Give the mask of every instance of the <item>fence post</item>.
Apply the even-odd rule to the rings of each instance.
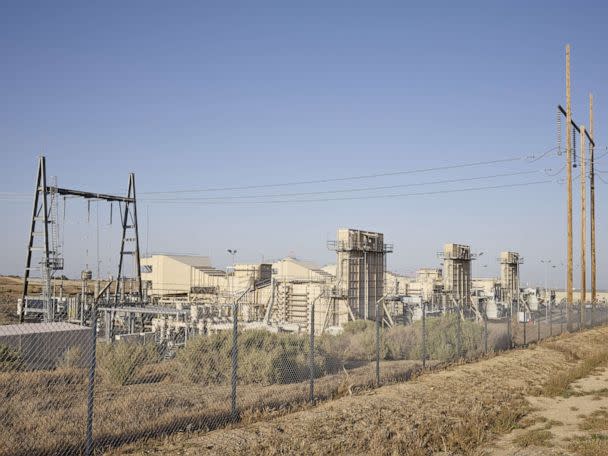
[[[233,328],[231,358],[231,418],[236,421],[238,419],[237,402],[237,386],[238,364],[238,344],[237,346],[238,338],[238,305],[235,298],[232,306]]]
[[[510,303],[507,321],[507,334],[509,343],[508,344],[508,348],[511,349],[512,347],[512,327],[511,329],[512,321],[512,302]]]
[[[524,306],[524,310],[523,314],[524,316],[523,329],[523,345],[525,346],[527,342],[527,320],[525,308]],[[519,311],[518,313],[517,320],[519,319]]]
[[[560,307],[560,334],[564,333],[563,332],[563,304],[561,304]]]
[[[423,299],[422,306],[422,362],[423,370],[426,366],[426,356],[427,358],[426,349],[426,303]]]
[[[379,303],[380,302],[376,301],[375,312],[376,339],[376,367],[375,365],[376,385],[379,386],[380,384],[380,320]]]
[[[553,318],[552,309],[553,311],[551,301],[549,301],[549,322],[550,336],[551,338],[553,334],[552,327],[553,326],[552,323]]]
[[[95,304],[92,305],[91,320],[91,356],[89,368],[89,378],[87,396],[87,420],[86,437],[85,456],[93,456],[93,423],[94,401],[94,388],[96,364],[96,337],[97,333],[96,329],[97,325],[97,309]]]
[[[541,322],[540,311],[539,313],[539,317],[537,320],[537,343],[540,342],[541,338]]]
[[[456,358],[459,359],[461,358],[462,349],[461,338],[461,321],[460,304],[461,303],[457,302],[457,307],[456,330]]]
[[[487,355],[488,351],[488,321],[487,312],[484,316],[484,326],[483,330],[484,334],[483,333],[484,341],[484,354]]]
[[[314,351],[315,329],[315,304],[313,299],[311,306],[311,312],[309,342],[309,371],[310,375],[309,398],[309,402],[314,405]]]

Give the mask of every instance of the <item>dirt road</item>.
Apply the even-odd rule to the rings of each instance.
[[[531,348],[513,351],[475,363],[455,366],[443,371],[425,374],[411,381],[327,402],[306,410],[249,424],[244,423],[234,428],[201,434],[179,435],[115,450],[111,454],[278,454],[365,454],[369,455],[392,454],[422,455],[437,454],[512,454],[522,448],[504,436],[533,417],[532,408],[552,407],[546,401],[560,401],[536,396],[542,393],[544,385],[550,380],[564,375],[605,349],[604,344],[608,336],[608,327],[567,335]],[[528,445],[526,454],[547,454],[547,446]],[[564,407],[578,407],[565,403],[555,414],[566,415]],[[562,420],[565,426],[577,427],[577,422]],[[600,407],[606,399],[603,395],[601,400],[589,399]],[[597,388],[583,382],[581,388]]]

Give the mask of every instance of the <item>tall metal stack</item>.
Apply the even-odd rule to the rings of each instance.
[[[471,285],[471,263],[472,257],[469,245],[449,243],[444,245],[443,256],[443,278],[444,292],[448,300],[447,305],[450,306],[455,302],[463,309],[470,305]]]
[[[523,258],[516,252],[505,251],[500,254],[501,286],[502,299],[508,303],[512,303],[518,300],[519,292],[519,265],[523,263]]]
[[[392,252],[392,245],[384,244],[384,237],[382,233],[351,229],[339,229],[337,233],[337,240],[329,242],[329,247],[334,249],[337,253],[336,279],[343,291],[351,317],[355,319],[376,319],[376,304],[384,294],[384,278],[386,253]]]

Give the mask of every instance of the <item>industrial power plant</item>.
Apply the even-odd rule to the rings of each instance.
[[[500,278],[473,278],[471,264],[477,257],[469,245],[446,243],[437,255],[439,265],[419,269],[412,277],[387,271],[387,255],[395,251],[394,245],[385,242],[384,233],[350,228],[338,228],[336,239],[327,243],[327,248],[336,252],[335,263],[322,266],[290,256],[275,261],[251,264],[235,263],[225,269],[214,268],[209,257],[189,255],[154,254],[144,258],[140,255],[135,176],[130,174],[127,196],[85,192],[47,185],[45,157],[40,157],[22,297],[17,304],[17,312],[22,322],[71,323],[80,326],[92,324],[94,309],[101,318],[96,323],[101,338],[105,340],[153,341],[171,347],[183,346],[191,337],[230,330],[236,319],[241,329],[262,329],[273,332],[339,334],[346,322],[357,320],[377,320],[384,326],[407,325],[426,316],[453,314],[478,321],[503,319],[515,316],[521,321],[533,319],[555,302],[555,292],[520,287],[520,267],[524,258],[517,252],[503,251],[496,260],[500,263]],[[81,274],[81,293],[67,296],[55,274],[65,268],[57,235],[59,222],[57,208],[61,195],[119,203],[122,237],[116,278],[102,279],[86,269]],[[41,294],[33,294],[28,290],[36,271],[40,272]],[[136,272],[131,278],[125,275],[127,258],[131,259]],[[235,258],[236,251],[228,250]]]
[[[2,150],[6,156],[0,199],[6,219],[0,288],[0,456],[135,454],[257,455],[276,454],[339,455],[608,454],[608,300],[600,223],[608,176],[608,149],[596,132],[608,114],[589,91],[571,96],[570,45],[565,45],[565,100],[557,97],[557,70],[550,57],[560,38],[549,30],[582,31],[573,37],[582,49],[580,82],[602,86],[601,46],[593,33],[604,17],[598,5],[487,6],[353,5],[300,6],[251,4],[234,7],[195,2],[191,5],[63,7],[54,4],[6,7],[7,79]]]

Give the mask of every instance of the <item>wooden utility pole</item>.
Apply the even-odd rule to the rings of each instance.
[[[572,203],[572,136],[572,121],[571,102],[570,79],[570,44],[566,45],[566,150],[567,162],[566,166],[567,176],[567,304],[567,330],[572,331],[572,314],[573,292],[573,242]]]
[[[579,314],[582,328],[585,320],[584,316],[586,297],[586,215],[586,156],[585,133],[585,126],[581,126],[580,129],[581,143],[580,147],[581,151],[580,157],[581,161],[580,171],[581,187],[581,261],[580,309]]]
[[[595,306],[596,300],[596,261],[595,228],[595,205],[594,160],[594,147],[593,142],[590,142],[590,219],[591,231],[590,235],[591,253],[591,298],[592,306]],[[589,97],[589,120],[590,134],[595,142],[594,133],[593,110],[593,96],[590,92]]]

